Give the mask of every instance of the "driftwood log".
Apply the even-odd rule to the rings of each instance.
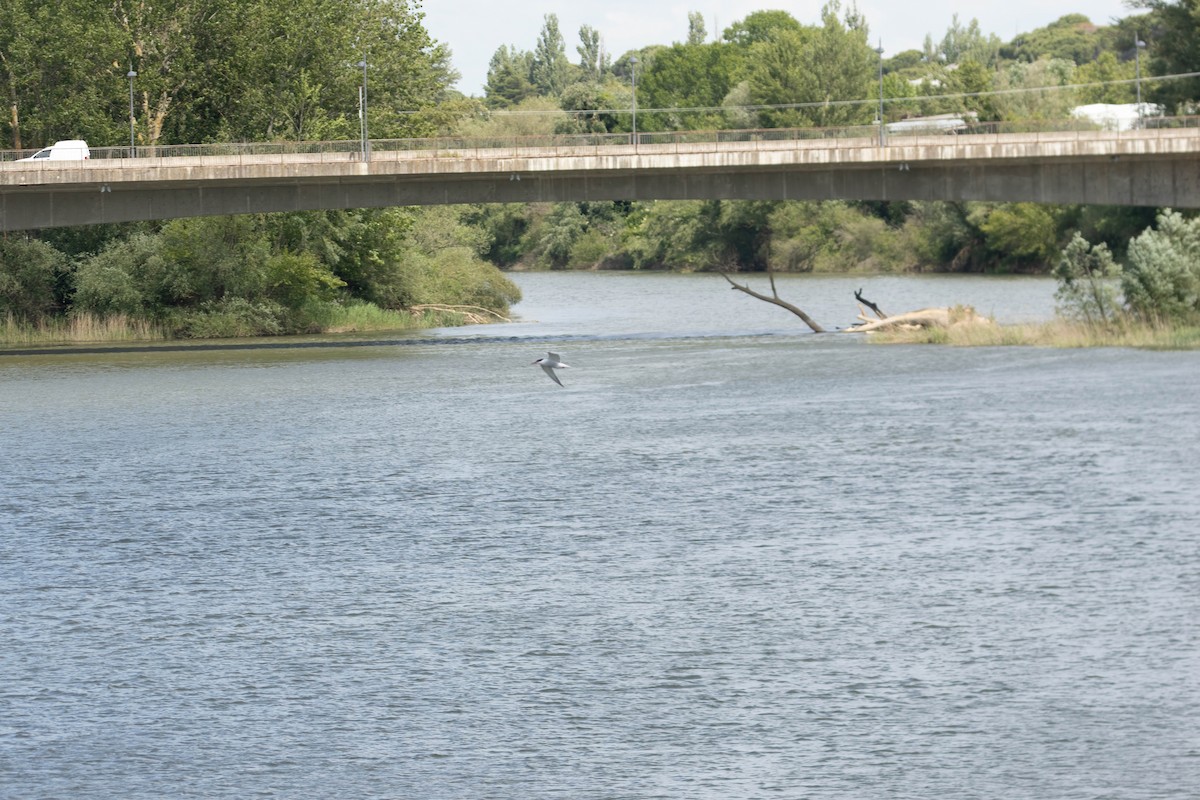
[[[858,319],[862,321],[856,325],[843,329],[843,332],[865,333],[895,329],[940,328],[948,328],[958,325],[987,324],[990,320],[977,314],[972,307],[957,306],[952,308],[927,308],[887,317],[883,319],[873,319],[860,312]]]
[[[511,319],[489,309],[471,305],[419,304],[408,307],[412,314],[419,314],[425,311],[432,311],[451,312],[461,314],[468,323],[475,324],[483,324],[493,322],[511,322]]]

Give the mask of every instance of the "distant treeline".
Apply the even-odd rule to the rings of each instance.
[[[482,105],[489,109],[459,123],[463,132],[494,135],[630,131],[632,115],[615,109],[631,109],[635,68],[639,131],[871,124],[876,121],[881,70],[885,122],[933,114],[966,114],[981,121],[1028,122],[1065,119],[1080,104],[1136,102],[1138,66],[1143,77],[1190,72],[1200,63],[1200,12],[1197,1],[1140,3],[1146,11],[1101,26],[1076,13],[1006,42],[955,16],[941,38],[927,35],[923,48],[881,57],[863,14],[834,0],[824,6],[819,20],[804,22],[783,11],[758,11],[711,36],[700,13],[688,15],[685,40],[648,46],[613,57],[604,51],[602,36],[589,25],[579,29],[578,61],[569,58],[556,15],[547,15],[532,51],[503,45],[492,58]],[[479,215],[494,242],[488,256],[494,263],[545,268],[597,267],[819,271],[897,271],[1048,272],[1077,232],[1123,259],[1127,243],[1154,221],[1156,210],[973,203],[715,202],[586,203],[486,209]],[[1175,114],[1197,114],[1200,80],[1145,81],[1142,97]]]

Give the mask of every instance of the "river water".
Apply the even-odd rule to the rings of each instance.
[[[520,323],[425,333],[356,347],[0,357],[0,798],[1193,798],[1200,786],[1200,353],[872,345],[851,335],[812,336],[786,312],[732,291],[718,276],[524,274]],[[1054,284],[1039,280],[791,278],[779,290],[830,327],[852,323],[856,287],[889,311],[961,301],[1006,320],[1049,317]],[[560,389],[530,362],[549,349],[569,363]]]

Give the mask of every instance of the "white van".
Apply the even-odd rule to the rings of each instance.
[[[44,160],[60,161],[72,161],[90,159],[90,151],[86,141],[82,140],[65,140],[57,142],[50,147],[45,148],[28,157],[17,160],[22,161]]]

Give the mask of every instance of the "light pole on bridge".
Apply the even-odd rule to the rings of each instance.
[[[127,75],[129,82],[129,113],[130,135],[130,157],[136,157],[135,140],[134,136],[135,128],[134,96],[133,91],[133,79],[139,74],[133,70],[131,65]]]
[[[360,116],[361,150],[362,159],[364,163],[369,161],[369,145],[367,111],[367,70],[368,64],[365,51],[362,60],[355,65],[361,67],[363,72],[362,83],[360,90]]]
[[[879,57],[878,71],[879,79],[879,100],[878,113],[879,135],[879,142],[881,146],[885,145],[885,135],[883,105],[883,74],[882,72],[883,62],[882,58],[884,50],[880,39],[880,44],[875,50]]]
[[[638,144],[637,133],[637,105],[636,68],[639,61],[636,56],[631,56],[629,62],[631,66],[632,96],[632,102],[631,106],[632,116],[632,140],[636,150]]]
[[[1136,97],[1139,128],[1143,126],[1143,115],[1140,66],[1140,50],[1146,47],[1146,43],[1140,39],[1139,33],[1135,31],[1135,55]]]

